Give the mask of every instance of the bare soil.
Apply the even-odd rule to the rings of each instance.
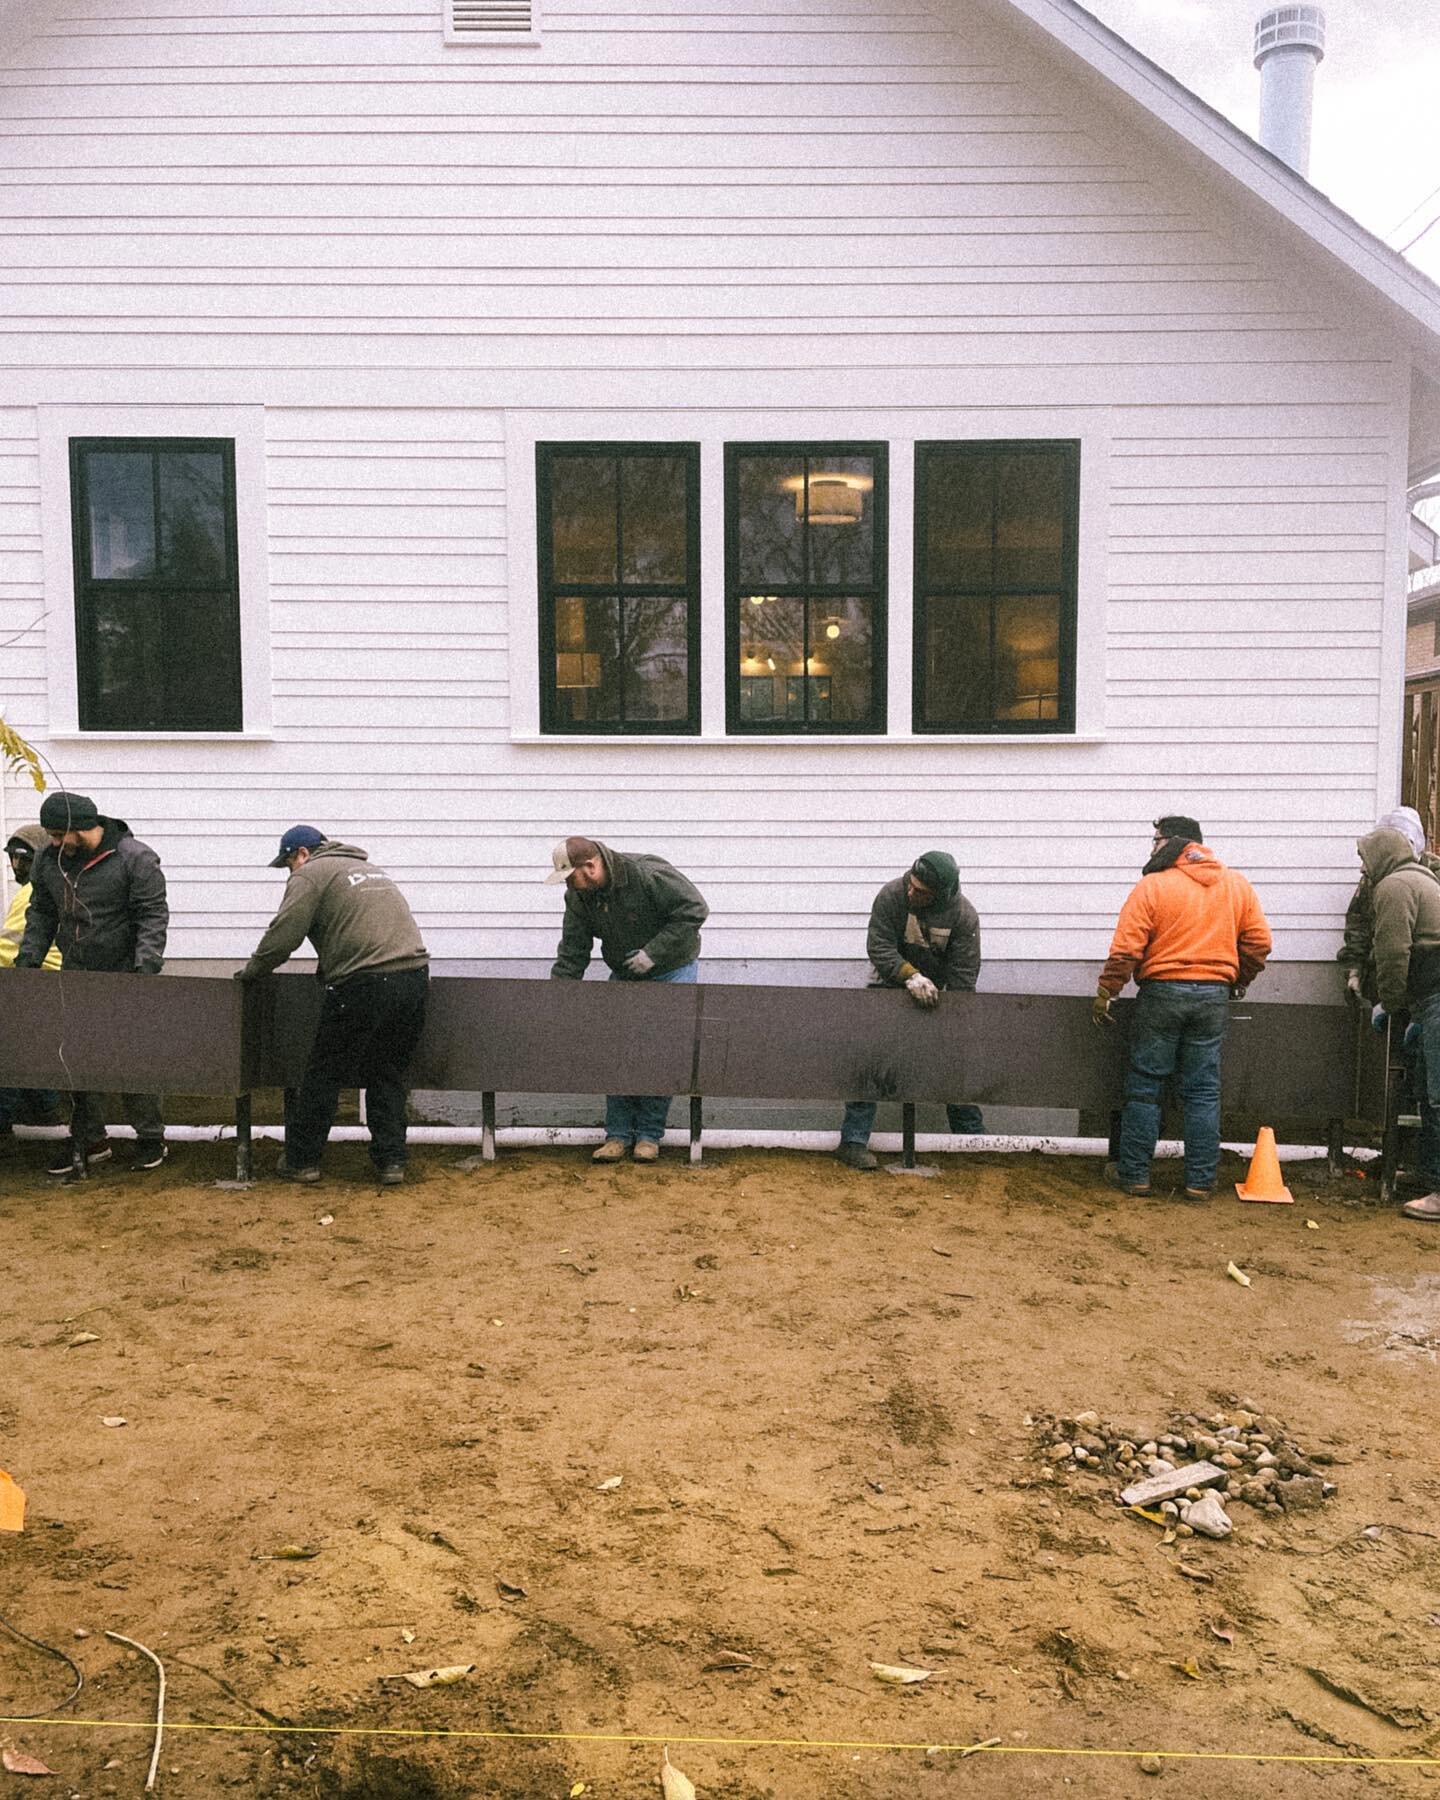
[[[519,1152],[467,1173],[457,1151],[419,1151],[410,1187],[380,1192],[359,1146],[333,1148],[323,1187],[222,1190],[229,1152],[186,1145],[155,1175],[108,1172],[69,1188],[42,1175],[33,1145],[0,1162],[0,1461],[29,1492],[26,1530],[0,1539],[5,1617],[76,1658],[87,1688],[55,1724],[0,1724],[0,1734],[60,1772],[44,1791],[93,1799],[141,1793],[148,1733],[72,1722],[149,1720],[154,1671],[102,1633],[136,1637],[166,1660],[171,1720],[245,1729],[169,1733],[157,1791],[172,1800],[236,1792],[340,1800],[552,1799],[656,1794],[662,1741],[704,1796],[737,1800],[1172,1791],[1237,1798],[1414,1788],[1439,1772],[1284,1761],[1288,1757],[1440,1755],[1440,1475],[1436,1419],[1440,1233],[1376,1208],[1371,1183],[1293,1166],[1293,1208],[1129,1199],[1099,1186],[1097,1164],[1036,1157],[944,1157],[935,1181],[853,1173],[812,1154],[712,1153],[704,1166],[594,1169],[580,1151]],[[1122,1513],[1098,1476],[1044,1482],[1027,1416],[1087,1409],[1149,1432],[1242,1398],[1283,1417],[1299,1444],[1332,1457],[1339,1492],[1322,1511],[1275,1518],[1237,1507],[1234,1538],[1183,1546],[1210,1582],[1187,1579],[1155,1528]],[[0,1713],[27,1713],[64,1695],[67,1671],[0,1633]],[[423,1692],[389,1678],[408,1670],[473,1662],[472,1675]],[[1141,1755],[1182,1751],[1259,1754],[1268,1761],[1164,1762],[1148,1776]],[[913,1687],[877,1680],[870,1660],[935,1670]],[[1002,1741],[968,1760],[926,1746]],[[1247,1291],[1224,1275],[1232,1258],[1254,1278]]]

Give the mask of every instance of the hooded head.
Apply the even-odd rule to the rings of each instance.
[[[1418,811],[1411,807],[1401,805],[1377,819],[1375,830],[1388,829],[1400,832],[1406,839],[1417,858],[1423,856],[1427,847],[1424,826]]]
[[[1372,886],[1376,885],[1395,870],[1418,861],[1408,838],[1400,831],[1386,827],[1380,827],[1358,840],[1357,849],[1364,871]]]
[[[954,858],[946,852],[936,850],[925,853],[915,861],[909,872],[915,881],[931,892],[936,903],[945,904],[954,898],[959,888],[958,866]]]

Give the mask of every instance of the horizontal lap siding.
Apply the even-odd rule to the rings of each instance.
[[[366,846],[407,884],[438,955],[543,958],[553,948],[560,896],[537,883],[554,839],[575,828],[672,856],[711,898],[710,956],[857,960],[869,895],[932,840],[954,848],[985,922],[987,955],[1025,960],[1100,956],[1157,812],[1184,804],[1261,887],[1287,957],[1328,959],[1353,871],[1353,837],[1375,814],[1385,566],[1395,427],[1388,357],[1317,284],[1297,280],[987,20],[897,1],[814,0],[805,10],[548,2],[539,52],[444,51],[437,0],[364,8],[227,0],[200,18],[174,0],[71,1],[0,70],[0,365],[46,394],[265,402],[273,743],[57,745],[67,779],[106,798],[162,849],[172,880],[177,955],[230,955],[247,949],[279,890],[262,866],[282,825],[306,816]],[[923,436],[998,430],[1017,437],[1053,433],[1057,406],[1110,434],[1102,588],[1106,741],[1098,744],[525,747],[511,744],[506,416],[527,407],[607,409],[617,430],[643,429],[647,409],[743,410],[756,437],[809,435],[809,408],[924,416]],[[34,414],[20,407],[0,414],[0,640],[43,609]],[[34,634],[0,653],[5,710],[43,730],[45,671]]]

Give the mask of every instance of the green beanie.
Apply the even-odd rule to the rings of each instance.
[[[957,863],[953,857],[942,851],[931,851],[922,855],[912,866],[911,872],[917,880],[934,893],[937,899],[943,902],[952,899],[959,890],[959,875]]]

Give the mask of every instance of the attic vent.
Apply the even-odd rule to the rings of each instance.
[[[481,45],[532,44],[538,42],[538,0],[445,0],[445,40],[452,44]]]

